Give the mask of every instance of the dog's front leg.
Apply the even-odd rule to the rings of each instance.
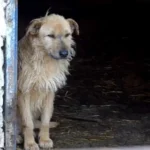
[[[39,136],[39,144],[41,148],[52,148],[53,146],[53,142],[49,137],[49,124],[50,120],[52,117],[53,112],[54,96],[55,94],[51,92],[52,93],[49,93],[46,97],[46,98],[43,103],[43,107],[41,117],[41,124]]]
[[[29,93],[27,94],[19,95],[19,103],[18,107],[19,105],[19,110],[21,115],[22,123],[22,127],[24,139],[24,149],[27,150],[39,150],[39,148],[36,142],[35,142],[33,130],[34,128],[32,117],[30,105],[30,95]]]

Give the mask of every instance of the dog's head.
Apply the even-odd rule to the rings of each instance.
[[[79,27],[77,23],[72,19],[66,19],[62,16],[54,14],[47,16],[37,19],[32,20],[27,30],[26,35],[27,36],[33,41],[34,45],[35,45],[41,48],[41,50],[43,50],[51,57],[55,59],[70,59],[75,53],[72,47],[75,44],[72,38],[72,34],[75,32],[78,36],[79,34]]]

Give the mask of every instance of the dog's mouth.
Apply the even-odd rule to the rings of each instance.
[[[71,61],[72,60],[72,56],[70,55],[69,55],[65,58],[53,55],[54,54],[49,53],[49,56],[54,59],[57,60],[66,60]]]
[[[53,59],[60,60],[61,58],[53,55],[50,53],[49,52],[49,56],[53,58]]]

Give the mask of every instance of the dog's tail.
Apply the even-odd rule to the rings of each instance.
[[[50,6],[49,8],[46,12],[45,17],[49,15],[49,12],[51,8]]]
[[[39,129],[41,125],[41,122],[39,120],[35,120],[37,121],[34,121],[34,127],[35,129]],[[55,128],[60,124],[57,122],[50,122],[49,124],[49,128]]]

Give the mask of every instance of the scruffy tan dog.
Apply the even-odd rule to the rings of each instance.
[[[53,111],[53,104],[56,91],[60,88],[65,85],[66,81],[66,77],[69,73],[68,71],[69,63],[71,59],[75,54],[74,50],[72,47],[75,43],[72,38],[72,35],[74,31],[79,35],[79,28],[77,23],[72,19],[66,19],[62,16],[54,14],[32,20],[27,30],[25,35],[19,42],[19,66],[18,89],[18,99],[17,104],[21,121],[23,137],[24,137],[24,150],[39,150],[39,147],[43,148],[49,148],[53,147],[53,143],[49,136],[49,123],[50,127],[55,126],[55,123],[50,124],[51,119]],[[34,120],[39,117],[41,118],[41,122],[39,136],[39,146],[37,144],[34,138],[33,129],[35,128],[34,124]]]

